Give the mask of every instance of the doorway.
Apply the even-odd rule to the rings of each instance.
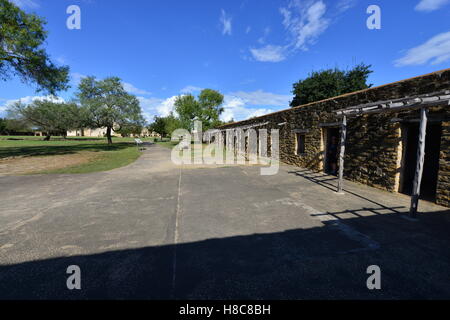
[[[325,147],[324,152],[324,172],[328,174],[336,175],[338,171],[338,161],[340,133],[340,129],[337,127],[328,128],[324,129],[324,142]]]
[[[435,202],[439,167],[440,143],[441,143],[442,127],[441,123],[428,123],[427,126],[425,146],[425,156],[420,195],[420,199],[431,201]],[[412,194],[417,158],[417,152],[419,133],[419,124],[417,123],[403,125],[406,136],[406,149],[404,155],[403,166],[403,183],[401,192],[408,195]]]

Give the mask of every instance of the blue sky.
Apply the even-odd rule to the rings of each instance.
[[[446,68],[450,66],[450,0],[367,1],[363,0],[289,0],[279,1],[257,0],[194,0],[190,1],[180,0],[11,0],[28,12],[35,12],[46,19],[48,32],[47,49],[54,60],[71,67],[72,89],[59,94],[60,99],[71,99],[81,76],[92,75],[102,78],[113,75],[121,77],[127,90],[139,97],[145,116],[150,120],[155,115],[167,115],[172,109],[175,96],[189,92],[196,94],[202,88],[214,88],[225,95],[223,120],[239,120],[290,107],[292,83],[308,76],[309,71],[337,66],[343,68],[350,67],[360,62],[371,64],[374,72],[370,77],[370,84],[379,85]],[[7,106],[17,99],[27,102],[40,97],[34,87],[21,83],[19,78],[0,83],[0,116],[4,115]],[[381,10],[381,30],[369,30],[366,25],[368,5],[378,5]],[[81,10],[81,30],[68,30],[66,8],[71,5],[78,5]]]

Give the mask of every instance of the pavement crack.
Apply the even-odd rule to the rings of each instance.
[[[176,208],[175,226],[174,235],[174,243],[173,264],[172,286],[172,297],[175,298],[176,288],[176,280],[177,260],[177,246],[179,239],[179,220],[181,216],[181,207],[180,203],[181,191],[181,183],[182,171],[182,167],[180,167],[178,183],[177,205]]]

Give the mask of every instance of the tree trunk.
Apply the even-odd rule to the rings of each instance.
[[[107,127],[107,132],[106,132],[108,143],[108,144],[112,144],[111,129],[111,127]]]

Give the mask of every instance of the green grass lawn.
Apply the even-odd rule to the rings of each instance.
[[[43,141],[41,137],[35,137],[27,136],[23,137],[11,136],[0,136],[0,160],[12,157],[31,157],[75,154],[84,152],[97,153],[89,162],[75,166],[71,166],[55,170],[41,171],[38,173],[85,173],[110,170],[116,168],[128,165],[137,159],[141,154],[136,145],[133,138],[113,138],[113,145],[108,145],[105,138],[96,138],[78,137],[68,138],[65,140],[60,137],[54,137],[49,141]],[[145,142],[152,141],[152,138],[142,139]]]
[[[181,142],[177,141],[172,142],[169,137],[164,139],[165,140],[158,139],[155,143],[164,147],[172,149],[178,144]],[[208,145],[209,144],[204,143],[202,144],[202,148],[203,149],[199,150],[194,149],[194,144],[191,144],[191,157],[193,160],[195,156],[202,156],[205,149]],[[223,156],[225,160],[226,157],[226,150],[224,147],[223,152]],[[215,154],[215,150],[213,153],[212,151],[212,156],[216,155]],[[182,152],[184,151],[180,151],[180,156],[182,156]]]
[[[172,149],[173,148],[180,142],[176,141],[178,142],[173,142],[169,139],[171,138],[166,138],[162,139],[160,138],[156,140],[155,143],[164,147]]]

